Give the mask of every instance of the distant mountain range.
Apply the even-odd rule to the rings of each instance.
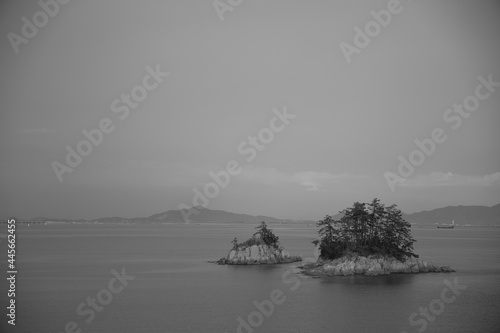
[[[454,220],[457,225],[485,226],[500,225],[500,204],[491,207],[483,206],[450,206],[427,211],[423,211],[410,214],[403,214],[403,216],[408,222],[419,225],[431,225],[449,223]],[[245,214],[240,214],[219,210],[212,210],[199,206],[195,208],[199,213],[190,215],[189,218],[191,223],[257,223],[264,221],[271,223],[301,223],[299,222],[314,223],[318,221],[310,220],[295,220],[279,219],[267,216],[256,216]],[[48,221],[61,222],[73,222],[82,223],[86,222],[109,223],[185,223],[183,215],[180,210],[170,210],[165,212],[145,217],[134,218],[110,217],[88,220],[80,219],[66,219],[38,217],[25,221],[33,221],[44,222]],[[336,214],[333,218],[339,218],[341,214]]]
[[[245,214],[240,214],[219,210],[211,210],[198,205],[192,213],[188,215],[187,210],[184,210],[184,214],[189,217],[189,221],[192,223],[258,223],[262,221],[273,223],[287,223],[310,222],[315,222],[313,221],[291,220],[283,219],[279,219],[272,217],[260,215],[256,216]],[[79,223],[84,222],[113,223],[184,223],[186,222],[182,213],[181,210],[170,210],[165,212],[156,214],[146,217],[131,218],[115,217],[109,217],[87,220],[77,219],[79,220],[40,217],[36,217],[29,220],[30,221],[39,221],[44,222],[48,221],[57,222],[75,222]]]
[[[491,207],[483,206],[450,206],[427,211],[423,211],[406,215],[404,217],[409,223],[424,224],[434,224],[451,223],[452,219],[457,224],[462,225],[469,224],[473,226],[482,225],[500,225],[500,204]]]

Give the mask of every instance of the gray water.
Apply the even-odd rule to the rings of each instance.
[[[415,249],[423,259],[452,266],[457,273],[398,275],[374,277],[357,276],[316,279],[296,274],[296,264],[265,266],[220,266],[206,263],[224,256],[231,247],[230,241],[236,236],[241,241],[252,235],[254,225],[176,225],[75,225],[17,226],[17,260],[18,270],[16,300],[17,308],[16,327],[8,326],[6,316],[2,313],[1,332],[120,332],[239,332],[263,332],[405,332],[500,332],[500,230],[496,228],[442,229],[415,229],[411,232],[417,240]],[[301,254],[304,258],[313,256],[312,242],[317,232],[313,224],[294,226],[271,225],[285,247],[292,254]],[[455,279],[459,286],[467,286],[456,295],[445,289],[446,304],[439,300],[448,280],[453,284]],[[123,268],[130,277],[123,285],[116,281],[112,285],[116,293],[110,291],[109,283],[114,277],[112,269],[120,273]],[[87,298],[98,297],[105,303],[97,312],[87,304]],[[6,244],[4,232],[0,248],[2,271],[6,271]],[[7,307],[5,279],[0,282],[2,309]],[[436,314],[428,311],[428,317],[418,314],[420,307],[427,309],[432,305]],[[264,315],[256,310],[255,301],[264,306]],[[77,313],[78,306],[86,314]],[[409,319],[415,313],[412,326]]]

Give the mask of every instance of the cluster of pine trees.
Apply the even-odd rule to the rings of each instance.
[[[274,234],[272,229],[268,228],[266,222],[262,221],[259,226],[254,229],[259,230],[253,234],[252,238],[249,239],[242,243],[238,243],[236,236],[231,243],[233,244],[233,249],[235,249],[239,246],[267,245],[277,248],[279,244],[279,237]]]
[[[411,257],[418,257],[413,251],[414,240],[411,235],[409,223],[403,219],[401,211],[395,205],[387,206],[381,204],[379,199],[375,198],[371,203],[361,203],[357,202],[351,207],[340,212],[344,216],[337,221],[328,215],[317,223],[319,238],[312,243],[320,248],[320,258],[325,259],[336,259],[348,253],[353,253],[365,256],[375,254],[394,257],[403,261]]]

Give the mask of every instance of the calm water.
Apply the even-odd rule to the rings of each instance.
[[[160,225],[128,226],[78,225],[18,226],[17,324],[14,329],[6,323],[5,310],[3,310],[0,332],[64,332],[68,322],[75,322],[82,332],[110,333],[115,332],[238,332],[238,318],[256,326],[239,327],[241,332],[414,332],[421,328],[426,332],[500,332],[500,230],[479,228],[462,230],[413,229],[413,234],[417,241],[415,249],[424,259],[451,265],[458,272],[449,274],[427,274],[372,277],[337,277],[328,279],[300,278],[295,273],[295,264],[272,266],[219,266],[205,262],[223,257],[231,246],[230,242],[236,235],[241,242],[253,233],[253,227],[238,225],[191,225]],[[315,226],[287,226],[271,225],[288,251],[306,257],[313,256],[312,241],[316,233]],[[445,280],[454,281],[468,287],[453,299],[453,293],[446,294],[451,303],[437,301],[446,285]],[[111,285],[117,293],[110,293],[109,281],[113,279],[112,269],[121,272],[123,267],[127,275],[136,277],[120,290],[120,282]],[[414,326],[410,326],[409,317],[432,303],[437,314],[428,313],[428,319],[419,314],[414,316]],[[268,306],[272,297],[280,303],[264,309],[268,316],[257,313],[254,301]],[[97,295],[107,304],[94,311],[86,302]],[[6,239],[1,237],[1,269],[6,272]],[[0,282],[1,308],[5,309],[7,285],[4,279]],[[88,312],[78,315],[76,309],[81,305],[80,310]],[[74,331],[70,323],[67,332]]]

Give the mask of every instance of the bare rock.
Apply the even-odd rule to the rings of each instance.
[[[433,272],[456,272],[448,266],[438,266],[433,263],[429,263],[425,261],[414,258],[407,258],[403,261],[393,257],[371,256],[367,257],[350,254],[334,260],[319,260],[315,263],[302,266],[299,267],[304,274],[315,276],[335,276],[360,275],[375,276],[389,274],[409,274]]]
[[[215,263],[226,265],[247,265],[270,264],[275,264],[288,263],[302,261],[302,256],[292,256],[284,250],[282,246],[277,243],[275,246],[259,244],[261,245],[243,246],[239,246],[236,248],[231,249],[226,257],[219,260]]]

